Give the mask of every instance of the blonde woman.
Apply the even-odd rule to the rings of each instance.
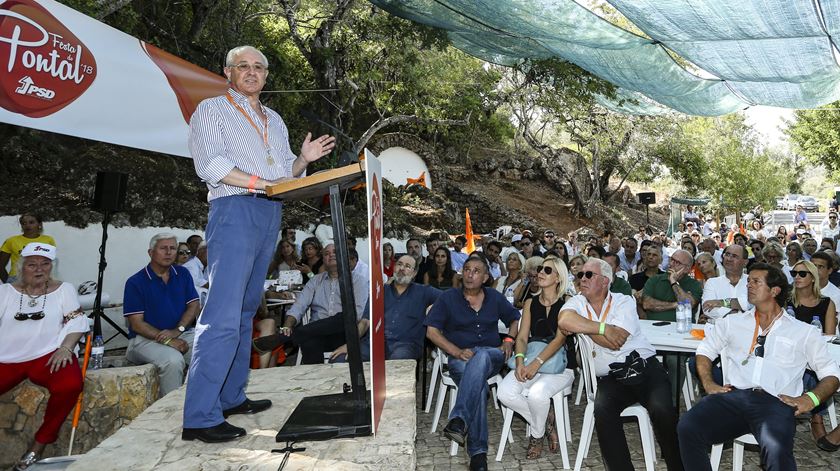
[[[565,355],[564,345],[566,337],[558,328],[558,315],[564,303],[569,277],[565,265],[561,259],[551,256],[544,260],[538,268],[534,283],[539,287],[536,295],[525,301],[514,351],[516,368],[505,377],[499,388],[498,397],[501,402],[522,416],[530,426],[530,434],[527,455],[527,459],[537,459],[541,456],[545,434],[549,436],[548,447],[550,452],[555,453],[559,447],[559,440],[551,407],[551,398],[571,383],[567,374],[547,374],[539,372],[540,367],[554,355]],[[529,341],[538,339],[546,340],[547,344],[538,356],[525,364],[524,358]]]
[[[833,335],[837,326],[836,308],[830,298],[821,296],[819,275],[816,267],[811,261],[801,261],[792,266],[790,273],[794,279],[791,300],[787,307],[788,313],[792,313],[798,320],[810,324],[815,317],[819,319],[823,327],[823,333]],[[826,404],[820,404],[811,411],[812,415],[810,421],[812,437],[821,449],[828,449],[821,444],[825,439],[826,433],[823,417],[826,413]],[[813,389],[818,381],[816,375],[813,371],[806,369],[803,379],[804,386],[806,391]]]

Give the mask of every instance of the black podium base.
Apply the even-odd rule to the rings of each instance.
[[[370,397],[367,393],[364,401],[355,400],[350,393],[341,393],[328,395],[305,397],[298,405],[276,436],[276,442],[318,441],[361,436],[368,436],[372,434]]]

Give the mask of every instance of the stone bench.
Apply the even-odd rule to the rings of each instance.
[[[159,382],[156,368],[151,365],[142,365],[88,370],[85,382],[83,409],[75,436],[73,454],[82,454],[93,448],[134,419],[158,398]],[[26,450],[42,422],[48,398],[47,389],[33,384],[28,379],[0,397],[0,450],[0,469],[9,469]],[[57,441],[46,447],[43,457],[67,455],[73,415],[71,411],[62,427]],[[109,361],[105,364],[119,363],[119,361]]]

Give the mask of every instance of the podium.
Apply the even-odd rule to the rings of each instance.
[[[366,388],[362,365],[351,273],[347,249],[343,205],[340,192],[365,180],[364,164],[358,162],[343,167],[327,170],[305,177],[279,183],[266,188],[266,194],[270,197],[287,201],[317,198],[329,193],[330,205],[338,265],[342,309],[347,347],[347,357],[350,373],[350,385],[345,383],[340,393],[305,397],[289,417],[276,436],[276,442],[314,441],[361,436],[368,436],[372,434],[370,395]]]

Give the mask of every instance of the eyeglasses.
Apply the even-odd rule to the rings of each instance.
[[[191,253],[191,251],[189,250],[179,250],[178,253],[180,255],[190,255]]]
[[[801,270],[791,270],[790,272],[791,276],[804,278],[811,273],[808,273],[810,272],[804,270],[800,271]]]
[[[580,280],[584,278],[589,279],[596,275],[599,275],[604,276],[600,274],[590,271],[587,271],[583,272],[577,272],[576,277]]]
[[[400,262],[398,262],[395,264],[395,268],[407,268],[410,270],[414,270],[415,267],[412,265]]]
[[[543,272],[547,275],[551,275],[553,272],[553,268],[550,266],[541,266],[537,268],[537,273],[538,273],[542,271]]]
[[[556,237],[555,234],[545,234],[544,237],[547,238],[554,238]]]
[[[15,314],[14,319],[20,321],[24,321],[28,319],[35,320],[39,320],[44,319],[45,315],[44,310],[32,313],[25,313],[19,312]]]
[[[260,63],[251,65],[246,63],[241,63],[231,66],[241,73],[245,73],[252,70],[256,73],[261,74],[267,72],[268,68]]]
[[[523,242],[519,244],[522,246],[530,246],[533,244],[530,242]]]
[[[766,340],[766,335],[761,335],[756,338],[757,345],[754,350],[754,353],[757,358],[763,358],[764,354],[764,347]]]

